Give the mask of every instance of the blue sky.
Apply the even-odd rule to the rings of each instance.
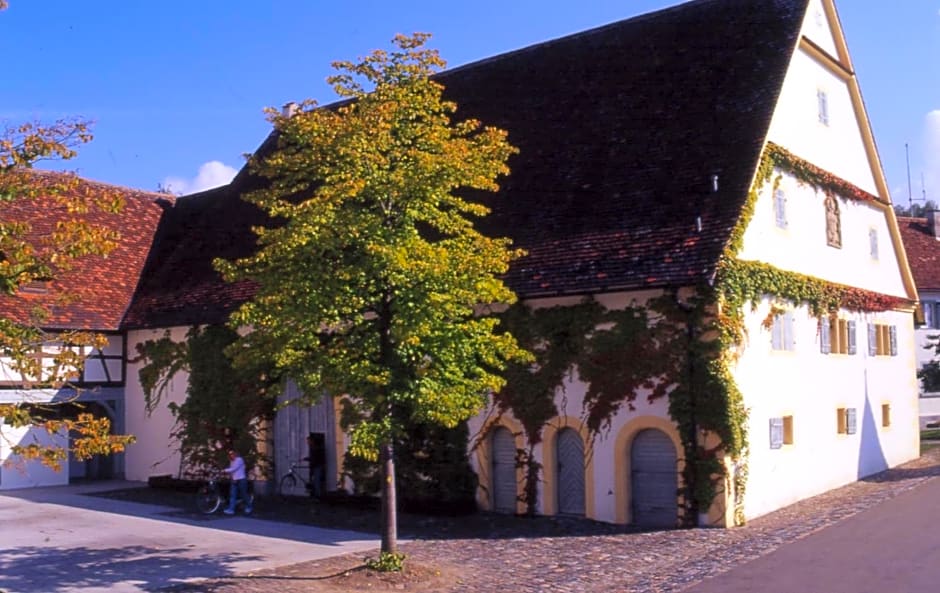
[[[275,0],[268,2],[238,0],[138,1],[11,0],[11,7],[0,15],[0,54],[5,58],[0,84],[0,125],[78,115],[95,120],[95,138],[68,167],[88,178],[151,190],[168,183],[180,192],[223,181],[243,164],[243,154],[255,150],[270,129],[261,108],[312,97],[325,104],[334,98],[324,80],[334,59],[354,59],[388,43],[394,33],[431,32],[432,43],[453,66],[679,3],[673,0],[585,0],[580,2],[543,0],[403,1],[324,2],[319,0]],[[929,198],[940,199],[940,0],[907,0],[890,3],[873,0],[836,0],[895,203],[908,201],[905,143],[909,143],[914,198],[922,196],[922,174]]]

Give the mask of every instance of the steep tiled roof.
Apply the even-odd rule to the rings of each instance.
[[[64,207],[51,197],[43,196],[4,203],[0,217],[31,223],[33,236],[40,237],[52,232],[57,222],[78,217],[96,226],[116,231],[121,235],[117,247],[106,256],[86,256],[75,259],[73,266],[37,291],[22,291],[15,297],[0,296],[0,316],[23,321],[29,318],[30,311],[39,306],[48,309],[50,315],[43,325],[51,329],[86,329],[102,331],[118,330],[138,283],[162,213],[172,203],[172,197],[79,179],[73,184],[64,180],[72,178],[59,173],[33,172],[33,176],[38,187],[44,184],[67,186],[72,194],[86,196],[122,196],[126,206],[118,213],[108,213],[94,207],[85,215],[69,215]]]
[[[491,235],[510,237],[529,254],[513,266],[506,280],[523,297],[688,284],[709,278],[740,212],[760,154],[788,64],[795,47],[808,0],[699,0],[473,63],[438,75],[448,98],[458,103],[458,118],[475,118],[508,131],[510,142],[521,150],[508,162],[512,172],[497,193],[477,196],[494,210],[480,225]],[[166,265],[147,280],[127,323],[146,326],[197,322],[231,309],[247,287],[224,287],[207,264],[211,258],[250,249],[250,214],[236,196],[252,178],[243,171],[229,187],[180,201],[159,244],[154,264]],[[712,175],[718,175],[718,192],[712,192]],[[262,150],[274,145],[269,137]]]
[[[903,243],[916,285],[919,290],[940,290],[940,240],[936,239],[930,229],[926,218],[897,217]]]
[[[166,215],[158,233],[144,279],[125,320],[125,327],[165,327],[195,323],[222,323],[236,304],[243,302],[252,294],[250,285],[225,283],[213,269],[212,262],[215,258],[235,259],[250,254],[256,242],[250,226],[263,223],[265,218],[262,212],[238,197],[243,184],[226,186],[178,199],[173,209]]]

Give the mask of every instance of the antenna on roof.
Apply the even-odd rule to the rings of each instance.
[[[922,198],[926,206],[927,200],[926,187],[925,183],[925,179],[923,171],[921,172],[922,190]]]
[[[909,197],[909,210],[913,216],[913,208],[912,187],[910,170],[909,147],[908,143],[905,143],[906,162],[907,168],[908,191]]]

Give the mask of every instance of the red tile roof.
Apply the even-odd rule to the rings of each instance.
[[[698,0],[456,68],[438,75],[447,97],[458,104],[458,118],[475,118],[508,131],[509,141],[521,150],[509,162],[511,173],[497,193],[475,196],[493,210],[479,225],[489,235],[510,237],[529,254],[511,267],[506,281],[521,297],[685,285],[709,278],[742,210],[809,0]],[[257,181],[244,169],[229,186],[179,200],[156,245],[153,265],[127,318],[128,327],[186,324],[220,320],[250,293],[250,287],[225,285],[211,267],[211,259],[245,254],[255,244],[249,227],[265,220],[237,196]],[[270,150],[277,140],[271,135],[258,152]],[[712,192],[711,175],[718,175],[718,192]]]
[[[38,306],[49,309],[50,316],[44,324],[49,329],[86,329],[103,331],[118,330],[137,286],[162,213],[173,201],[172,196],[134,190],[86,180],[78,179],[71,191],[73,195],[120,195],[126,204],[120,213],[112,214],[93,207],[85,216],[69,215],[63,206],[47,195],[5,203],[0,216],[30,223],[33,235],[40,238],[49,234],[58,222],[71,216],[118,232],[121,236],[117,246],[108,256],[86,256],[78,258],[71,269],[58,275],[43,292],[21,291],[16,297],[0,296],[0,316],[22,321],[28,319],[31,310]],[[65,173],[33,172],[38,185],[45,182],[57,183],[67,178]]]
[[[898,223],[910,267],[918,290],[940,290],[940,240],[936,239],[930,230],[926,218],[898,217]]]

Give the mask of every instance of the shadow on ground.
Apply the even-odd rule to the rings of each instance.
[[[145,546],[127,546],[99,549],[81,547],[65,549],[42,547],[24,547],[0,551],[0,589],[24,593],[52,593],[82,589],[108,590],[121,588],[120,583],[131,583],[146,591],[154,591],[179,583],[172,575],[186,574],[188,578],[204,578],[233,575],[236,563],[261,559],[257,556],[235,553],[194,555],[192,550],[199,545],[194,543],[185,547],[169,548],[157,548]],[[131,581],[127,575],[134,575]]]
[[[406,539],[498,539],[603,535],[640,532],[649,530],[594,521],[576,517],[535,517],[511,516],[481,512],[456,516],[435,516],[400,512],[398,516],[399,537]],[[269,497],[256,499],[253,516],[260,519],[373,534],[380,533],[380,516],[377,509],[339,503],[321,502],[305,497]],[[222,522],[227,519],[221,514],[206,516],[199,514],[195,507],[193,494],[166,489],[142,487],[94,493],[94,496],[151,504],[171,506],[178,510],[172,514],[190,521]]]

